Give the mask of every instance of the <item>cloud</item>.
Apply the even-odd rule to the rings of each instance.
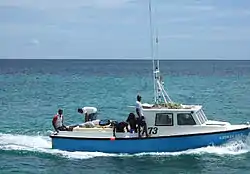
[[[169,34],[171,35],[160,36],[160,39],[188,39],[192,38],[192,35],[188,34]]]
[[[194,10],[197,11],[204,11],[202,12],[207,11],[212,11],[216,9],[215,6],[201,5],[188,5],[184,7],[186,9],[194,11]]]
[[[86,1],[90,3],[90,6],[94,7],[105,8],[114,8],[121,7],[125,5],[132,0],[92,0],[90,1]]]
[[[39,45],[40,43],[41,42],[37,39],[33,38],[34,39],[31,39],[29,43],[33,45]]]
[[[193,20],[194,20],[194,18],[188,17],[174,17],[176,18],[171,18],[166,21],[169,23],[176,23],[189,22]]]
[[[250,14],[250,10],[241,10],[241,12],[244,16],[245,15],[249,16]]]
[[[216,26],[211,26],[207,27],[199,26],[195,26],[187,28],[186,27],[187,33],[187,34],[192,33],[192,39],[193,41],[197,40],[202,41],[249,41],[250,37],[250,27],[248,26],[228,26],[218,25]]]
[[[30,8],[49,9],[61,9],[61,8],[65,9],[69,9],[83,7],[103,8],[117,8],[122,6],[132,1],[130,0],[76,0],[72,1],[62,0],[52,0],[54,1],[48,0],[37,1],[33,0],[1,0],[0,2],[0,6],[14,6]]]
[[[67,57],[80,57],[84,55],[87,57],[95,57],[99,56],[112,57],[116,57],[121,55],[131,57],[148,55],[149,51],[149,25],[147,0],[76,0],[72,1],[64,0],[0,0],[0,55],[8,57],[14,56],[41,57],[48,57],[60,55]],[[229,57],[236,52],[244,56],[249,56],[248,49],[250,38],[250,22],[249,24],[250,11],[247,7],[246,1],[229,2],[226,0],[222,1],[198,1],[194,0],[156,1],[152,1],[152,6],[153,28],[158,31],[159,39],[159,47],[163,47],[167,44],[166,50],[160,57],[168,56],[170,50],[180,50],[179,47],[187,50],[187,54],[178,51],[173,55],[177,57],[204,55],[215,56],[214,50],[219,52],[225,57]],[[192,52],[188,52],[188,48],[194,48],[202,51]],[[15,52],[7,50],[13,50],[13,46],[16,48]],[[223,49],[217,47],[222,45]],[[235,49],[231,48],[233,44]]]
[[[241,8],[223,8],[225,9],[216,10],[214,14],[215,16],[223,18],[230,17],[234,17],[232,16],[239,17],[248,17],[250,15],[250,11],[249,9]]]

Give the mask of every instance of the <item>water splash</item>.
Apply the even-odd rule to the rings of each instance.
[[[136,154],[137,156],[146,155],[151,155],[166,156],[170,156],[189,155],[197,155],[210,154],[219,155],[217,156],[226,155],[238,155],[250,152],[250,140],[249,143],[246,143],[241,140],[238,141],[234,141],[226,144],[222,146],[209,146],[200,148],[177,152],[166,152],[154,153],[156,152],[150,153],[144,153]]]
[[[147,153],[140,153],[132,155],[126,154],[115,154],[96,152],[73,152],[63,151],[50,148],[52,147],[50,138],[46,136],[32,136],[24,135],[2,134],[0,132],[0,150],[17,151],[27,151],[43,153],[59,156],[67,158],[80,159],[87,159],[97,157],[123,157],[128,156],[126,157],[133,156],[131,157],[138,156],[167,156],[190,155],[194,155],[192,154],[199,155],[205,154],[226,155],[237,155],[246,153],[250,152],[250,137],[247,137],[246,141],[239,140],[228,143],[222,146],[211,146],[195,149],[186,150],[186,151],[177,152]]]
[[[87,159],[95,157],[104,156],[115,156],[115,154],[109,154],[98,152],[71,152],[63,151],[55,149],[52,149],[52,146],[50,138],[46,136],[32,136],[22,135],[2,134],[0,132],[0,150],[28,151],[35,152],[45,153],[64,157],[68,158],[83,159]]]

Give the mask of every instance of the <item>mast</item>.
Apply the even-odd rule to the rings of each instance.
[[[152,66],[153,64],[152,68],[153,72],[154,90],[154,101],[156,105],[157,101],[157,91],[156,87],[157,85],[154,79],[155,79],[155,73],[154,75],[155,67],[154,51],[153,39],[154,41],[153,35],[152,20],[152,11],[151,4],[151,0],[149,0],[148,9],[149,7],[149,15],[150,31],[150,44],[151,50]]]
[[[159,43],[158,34],[158,30],[156,30],[156,35],[155,40],[153,35],[152,18],[152,13],[151,0],[149,0],[149,13],[150,31],[150,37],[151,55],[153,67],[153,72],[154,90],[154,101],[156,105],[160,104],[160,103],[164,102],[165,104],[170,103],[172,103],[172,101],[164,88],[164,83],[162,78],[160,75],[160,70],[159,66],[160,66],[158,55],[158,41]],[[157,60],[155,60],[154,49],[154,41],[156,45],[156,50]],[[163,98],[163,101],[162,100]]]

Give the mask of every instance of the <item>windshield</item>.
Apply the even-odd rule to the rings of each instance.
[[[207,118],[204,113],[203,110],[200,110],[196,112],[196,114],[201,123],[202,124],[206,122],[207,120]]]

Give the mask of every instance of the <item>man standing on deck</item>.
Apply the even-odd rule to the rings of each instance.
[[[143,108],[141,102],[141,96],[139,95],[137,95],[136,108],[136,112],[138,116],[138,136],[141,137],[141,132],[140,128],[143,127],[143,132],[145,132],[147,137],[148,137],[147,128],[144,115],[143,112]]]
[[[139,117],[143,116],[143,113],[141,101],[141,96],[139,95],[137,95],[136,108],[136,112],[138,116]]]

